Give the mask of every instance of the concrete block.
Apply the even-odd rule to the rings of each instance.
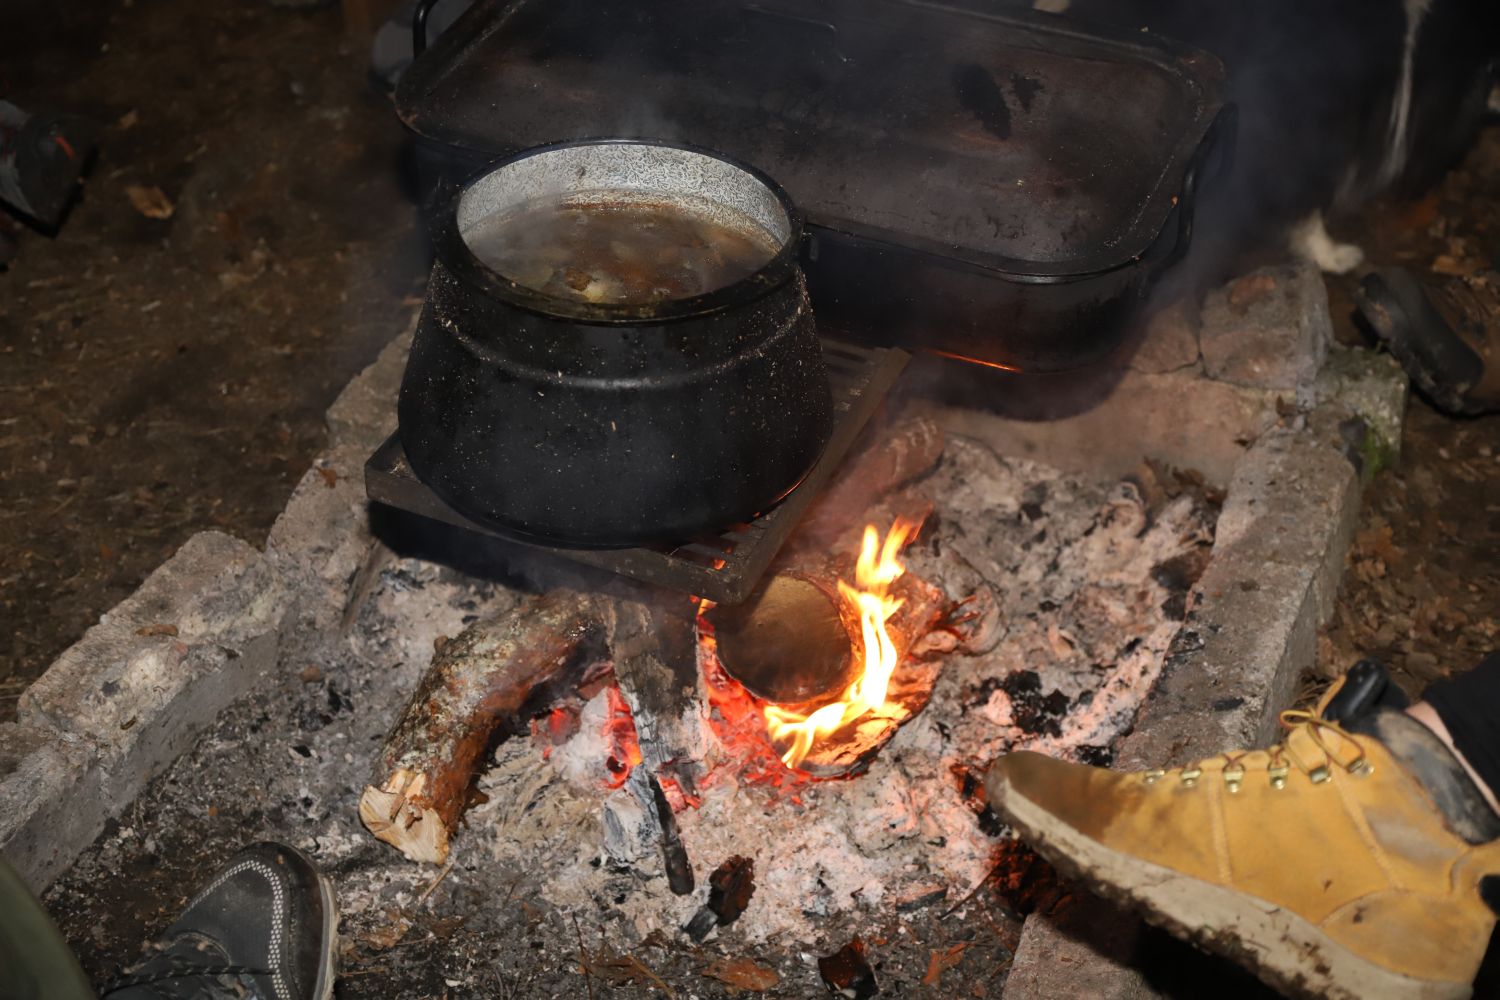
[[[377,358],[348,384],[328,410],[325,416],[331,450],[347,445],[373,452],[397,427],[396,405],[400,384],[413,336],[415,319],[411,328],[391,341],[381,352]]]
[[[80,740],[66,738],[54,732],[13,723],[0,723],[0,852],[33,891],[39,893],[92,841],[104,817],[80,817],[74,804],[94,757]]]
[[[1143,929],[1139,919],[1096,897],[1082,894],[1071,896],[1057,913],[1028,916],[1003,993],[1004,1000],[1050,1000],[1066,996],[1093,1000],[1138,1000],[1152,995],[1141,972],[1131,964],[1138,949],[1137,943]]]
[[[27,757],[28,767],[59,775],[61,767],[82,767],[68,794],[54,801],[66,811],[38,829],[50,830],[51,842],[24,850],[50,852],[33,863],[34,878],[50,879],[98,834],[106,818],[119,814],[154,777],[188,748],[222,711],[276,666],[280,626],[288,595],[262,555],[247,544],[215,531],[194,536],[143,583],[136,593],[109,612],[22,694],[17,709],[21,725],[60,741],[35,753],[62,754],[62,758]]]
[[[1199,334],[1201,323],[1199,306],[1192,298],[1184,297],[1156,308],[1147,321],[1143,339],[1127,365],[1131,370],[1147,374],[1160,374],[1198,367],[1200,362]]]
[[[1345,452],[1344,442],[1337,436],[1336,422],[1316,421],[1334,424],[1295,431],[1282,427],[1267,433],[1248,451],[1234,475],[1216,530],[1215,558],[1234,558],[1250,564],[1271,564],[1308,569],[1313,573],[1317,617],[1320,622],[1331,616],[1344,570],[1344,560],[1357,525],[1361,487],[1357,468]]]
[[[1308,392],[1328,354],[1333,329],[1323,277],[1314,266],[1302,262],[1258,269],[1209,294],[1203,304],[1200,343],[1205,370],[1210,377],[1244,387]]]
[[[266,557],[289,588],[298,594],[294,610],[297,628],[324,629],[336,626],[342,617],[355,576],[364,565],[373,545],[363,481],[363,466],[373,447],[359,439],[328,450],[302,478],[271,530],[266,545]]]

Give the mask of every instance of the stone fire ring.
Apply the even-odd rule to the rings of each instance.
[[[1195,605],[1119,758],[1122,767],[1161,765],[1272,739],[1276,711],[1291,701],[1299,673],[1314,661],[1317,628],[1331,613],[1358,511],[1362,479],[1399,447],[1406,383],[1387,358],[1330,348],[1326,297],[1317,273],[1291,267],[1269,270],[1278,292],[1267,302],[1227,304],[1228,290],[1211,294],[1200,315],[1168,308],[1107,399],[1089,412],[1040,427],[933,407],[934,416],[969,434],[984,422],[991,437],[1030,457],[1092,462],[1110,473],[1126,472],[1144,455],[1202,470],[1228,487],[1211,562],[1195,589]],[[0,723],[0,848],[37,893],[49,886],[155,778],[200,737],[229,704],[297,669],[295,653],[312,635],[337,630],[367,583],[361,576],[373,546],[360,471],[366,458],[394,429],[394,400],[410,338],[408,331],[349,385],[328,413],[329,446],[297,486],[261,550],[217,531],[196,535],[66,652],[20,697],[17,722]],[[1028,920],[1004,996],[1012,999],[1079,992],[1150,995],[1138,974],[1108,956],[1127,955],[1134,924],[1112,932],[1113,941],[1091,940],[1086,912],[1061,929],[1037,917]],[[1182,413],[1202,415],[1202,426],[1185,431]]]

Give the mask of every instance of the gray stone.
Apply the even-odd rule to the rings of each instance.
[[[294,628],[318,630],[338,627],[349,601],[356,577],[374,551],[363,481],[363,466],[372,449],[360,440],[333,447],[321,457],[299,482],[282,514],[277,518],[267,539],[266,556],[286,584],[297,593]]]
[[[1409,394],[1409,382],[1398,362],[1387,354],[1361,349],[1335,346],[1317,380],[1316,389],[1319,402],[1335,402],[1346,406],[1365,423],[1368,437],[1360,444],[1363,474],[1368,479],[1399,461],[1405,415]]]
[[[396,428],[396,403],[400,384],[413,337],[415,320],[412,327],[391,341],[380,353],[377,358],[348,384],[325,414],[325,420],[329,437],[329,449],[350,445],[372,453]]]
[[[93,758],[81,740],[66,738],[56,733],[13,723],[0,723],[0,847],[6,860],[33,891],[40,893],[92,840],[104,817],[79,817],[75,801]]]
[[[56,739],[69,766],[82,768],[69,794],[55,801],[67,810],[52,828],[56,838],[34,869],[45,882],[97,835],[107,817],[119,814],[155,775],[187,749],[218,715],[276,665],[280,623],[287,605],[287,594],[261,554],[243,542],[215,531],[194,536],[143,583],[136,593],[109,612],[22,694],[17,713],[22,725]]]
[[[1129,361],[1128,367],[1134,371],[1149,374],[1160,374],[1198,367],[1200,360],[1199,335],[1201,317],[1197,303],[1191,298],[1184,297],[1155,308],[1147,322],[1143,339]]]
[[[1096,897],[1080,894],[1071,896],[1056,913],[1028,917],[1002,996],[1008,1000],[1022,998],[1043,1000],[1069,996],[1089,1000],[1135,1000],[1152,996],[1141,972],[1131,964],[1143,926],[1139,920]]]
[[[1260,268],[1209,294],[1203,304],[1200,343],[1205,369],[1209,377],[1244,387],[1308,392],[1327,355],[1333,338],[1326,288],[1319,270],[1305,262]]]

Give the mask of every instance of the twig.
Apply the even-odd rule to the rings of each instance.
[[[412,906],[413,913],[421,907],[453,868],[456,859],[450,858],[431,884],[425,889]]]
[[[585,978],[589,1000],[595,1000],[595,996],[590,968],[586,959],[582,937],[576,914],[572,914],[572,919],[577,939],[580,968]]]
[[[670,986],[632,954],[624,956],[635,968],[663,990],[670,1000],[675,1000],[675,993]]]

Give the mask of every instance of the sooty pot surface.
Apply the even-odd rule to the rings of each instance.
[[[795,261],[802,225],[783,192],[768,178],[704,151],[644,142],[609,140],[543,147],[502,162],[443,199],[433,226],[438,255],[401,389],[399,412],[402,444],[415,474],[465,515],[528,540],[575,546],[619,546],[679,540],[748,519],[793,489],[818,458],[832,426],[831,398],[802,274]],[[615,302],[559,297],[500,273],[476,257],[472,239],[502,217],[544,204],[626,204],[633,200],[671,207],[742,229],[752,225],[766,244],[767,262],[745,278],[681,298]]]

